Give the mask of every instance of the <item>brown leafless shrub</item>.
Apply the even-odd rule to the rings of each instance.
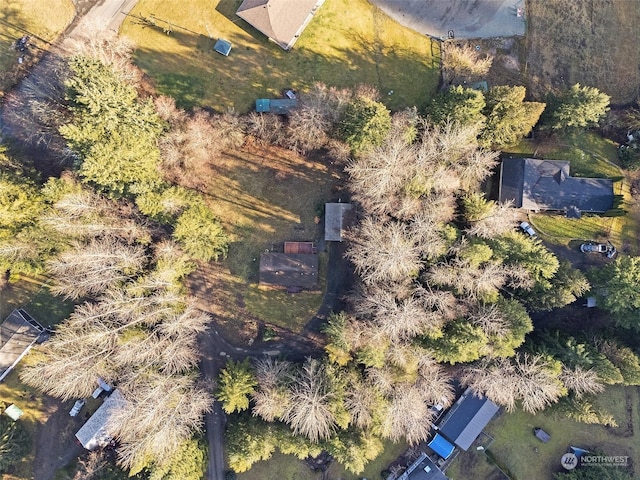
[[[451,83],[457,79],[463,78],[466,79],[485,76],[491,67],[493,61],[493,57],[489,55],[482,56],[476,49],[469,44],[461,45],[457,45],[453,42],[445,42],[442,44],[443,68],[443,78],[445,82]]]
[[[256,378],[258,383],[258,388],[252,395],[252,399],[255,405],[252,411],[253,415],[257,415],[267,421],[283,420],[291,403],[289,384],[293,371],[292,366],[289,362],[266,358],[257,361],[255,365]]]
[[[244,126],[242,118],[233,110],[228,110],[222,114],[213,115],[211,121],[214,128],[218,133],[220,147],[224,149],[237,148],[241,147],[245,140]]]
[[[517,209],[513,208],[512,201],[501,203],[493,203],[484,217],[476,221],[472,222],[470,227],[465,231],[470,235],[475,235],[484,238],[494,238],[504,234],[512,230],[517,221],[519,213]]]
[[[245,130],[247,134],[252,136],[259,144],[266,145],[281,145],[283,140],[284,132],[283,123],[280,117],[276,115],[252,112],[244,118],[245,122]]]

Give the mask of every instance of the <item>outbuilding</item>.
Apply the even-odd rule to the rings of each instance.
[[[43,335],[45,331],[44,327],[41,325],[23,309],[17,309],[12,311],[0,326],[0,381],[2,381]]]
[[[102,404],[80,429],[75,436],[85,449],[90,450],[108,445],[113,438],[112,434],[109,430],[108,425],[111,415],[126,404],[126,400],[116,388],[104,401]]]

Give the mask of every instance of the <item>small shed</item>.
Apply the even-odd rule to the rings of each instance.
[[[23,309],[17,309],[12,311],[0,326],[0,381],[2,381],[26,354],[38,340],[45,330],[40,324]]]
[[[75,436],[86,450],[91,450],[108,445],[113,438],[107,427],[109,420],[114,411],[123,407],[126,403],[126,401],[120,392],[116,389],[111,394],[80,429]]]
[[[260,266],[259,279],[261,285],[266,285],[280,287],[298,287],[308,289],[314,289],[318,287],[318,254],[300,254],[272,253],[268,252],[261,255],[260,260]]]
[[[222,55],[227,56],[228,56],[232,48],[232,44],[228,41],[224,39],[218,39],[215,44],[214,46],[214,50]]]
[[[315,244],[312,242],[284,242],[284,254],[316,254],[317,250]]]
[[[11,404],[6,408],[4,413],[8,416],[13,420],[16,421],[22,416],[24,412],[18,407],[14,404]]]
[[[256,99],[256,112],[261,113],[270,113],[282,115],[288,114],[293,109],[297,108],[298,104],[298,100],[294,98],[270,99],[263,98],[263,99]]]
[[[351,219],[351,214],[353,209],[353,205],[349,203],[325,203],[325,241],[343,241],[343,235],[346,228],[349,224]]]
[[[535,428],[534,431],[535,436],[544,443],[546,443],[551,439],[550,435],[541,428]]]

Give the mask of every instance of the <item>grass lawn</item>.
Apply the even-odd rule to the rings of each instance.
[[[47,43],[55,39],[73,19],[75,12],[73,0],[1,0],[0,5],[0,98],[27,70],[31,60],[42,52],[42,49],[47,47]],[[31,36],[30,54],[21,66],[18,62],[19,52],[12,48],[12,43],[26,34]]]
[[[640,420],[638,409],[639,401],[638,389],[634,387],[613,386],[608,388],[594,403],[609,411],[615,418],[620,427],[614,428],[577,423],[555,415],[551,410],[532,415],[519,411],[512,413],[503,413],[496,419],[490,423],[486,430],[494,439],[489,449],[500,463],[512,473],[515,479],[551,479],[553,473],[561,470],[559,461],[569,445],[598,450],[606,455],[628,455],[634,466],[640,465],[640,435],[637,430]],[[543,428],[552,437],[545,445],[532,434],[535,427]],[[488,477],[467,471],[452,479],[474,478],[480,480]]]
[[[256,462],[249,471],[237,475],[237,480],[265,480],[269,479],[286,480],[320,480],[322,476],[321,472],[316,473],[312,472],[304,462],[291,455],[284,455],[277,452],[272,455],[271,460]]]
[[[574,246],[585,240],[611,241],[620,251],[634,254],[638,252],[638,242],[637,238],[638,222],[637,213],[633,207],[628,178],[624,178],[624,172],[616,165],[618,145],[591,132],[581,132],[557,138],[546,139],[540,142],[526,140],[509,149],[509,153],[521,155],[531,155],[540,158],[567,160],[571,162],[570,170],[572,176],[591,177],[606,177],[614,179],[614,194],[623,196],[622,208],[628,212],[625,216],[611,217],[585,215],[580,219],[568,219],[563,216],[546,213],[528,215],[532,224],[545,240],[557,244]]]
[[[273,454],[270,460],[258,462],[246,473],[238,474],[238,480],[317,480],[322,479],[322,474],[312,472],[304,462],[291,455],[284,455],[278,452]],[[358,480],[365,478],[373,480],[381,478],[379,473],[384,469],[409,447],[404,443],[395,444],[387,442],[383,453],[375,460],[368,463],[364,471],[357,475],[347,472],[337,463],[332,463],[328,471],[328,478],[334,480]]]
[[[202,184],[197,188],[209,194],[212,208],[219,217],[230,236],[229,256],[224,261],[204,265],[190,277],[190,291],[197,298],[199,307],[213,314],[223,333],[239,340],[254,339],[260,323],[271,324],[294,331],[300,331],[318,308],[322,299],[322,291],[287,294],[281,291],[263,289],[258,286],[260,254],[266,250],[283,252],[283,241],[317,241],[323,239],[324,231],[314,220],[321,206],[335,195],[334,189],[340,181],[339,174],[324,158],[305,158],[286,150],[273,147],[258,147],[248,144],[240,150],[226,153],[211,163],[209,171],[198,170],[197,174]],[[327,260],[326,255],[320,250],[320,288],[324,288]]]
[[[44,326],[51,326],[55,325],[68,317],[73,310],[74,306],[73,302],[65,302],[61,297],[53,296],[48,289],[42,278],[37,279],[27,278],[21,278],[17,281],[8,283],[4,289],[0,290],[0,321],[5,319],[12,310],[19,308],[23,308],[38,321]]]
[[[436,90],[439,79],[439,45],[428,38],[398,24],[365,0],[327,0],[290,52],[286,52],[234,14],[242,0],[185,0],[178,2],[171,0],[140,0],[131,15],[154,17],[159,28],[146,26],[132,16],[125,21],[120,33],[136,42],[135,61],[153,80],[158,91],[174,97],[183,108],[206,104],[221,112],[231,106],[241,113],[252,109],[256,98],[277,95],[285,86],[303,90],[318,81],[341,88],[366,83],[378,87],[388,108],[395,110],[424,103]],[[216,38],[225,38],[234,45],[228,58],[218,54],[211,48]],[[173,23],[172,33],[166,34],[161,27],[168,25],[161,20]]]

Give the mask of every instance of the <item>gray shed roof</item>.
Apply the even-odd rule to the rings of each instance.
[[[343,241],[343,232],[349,221],[349,212],[353,210],[353,205],[349,203],[325,203],[325,241]]]
[[[25,311],[21,309],[17,309],[12,311],[0,326],[0,382],[30,349],[44,330],[42,326],[37,322]]]
[[[263,253],[260,258],[260,284],[267,285],[289,287],[298,287],[312,289],[318,286],[318,254],[296,254],[274,253]]]
[[[244,0],[236,12],[237,15],[286,50],[291,49],[318,9],[324,2],[324,0]]]
[[[470,447],[499,409],[499,407],[487,398],[479,398],[469,387],[450,409],[449,411],[443,418],[438,426],[441,434],[454,443],[460,448],[466,451]]]
[[[107,425],[111,415],[116,410],[123,407],[126,403],[126,401],[120,392],[116,389],[104,401],[96,411],[75,435],[82,445],[88,450],[92,450],[96,448],[106,446],[113,438],[108,430]]]
[[[570,164],[566,161],[523,158],[504,159],[501,166],[499,201],[513,201],[515,207],[536,211],[545,210],[552,210],[565,211],[570,208],[577,209],[582,212],[604,212],[613,207],[613,183],[611,179],[595,178],[571,177],[569,172]]]

